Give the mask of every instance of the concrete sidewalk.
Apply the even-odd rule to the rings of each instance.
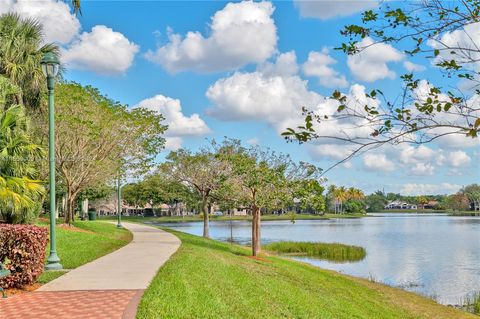
[[[40,287],[37,291],[62,291],[85,290],[127,290],[146,289],[158,270],[180,246],[181,242],[177,237],[160,229],[144,225],[132,223],[123,223],[123,226],[133,233],[133,238],[132,242],[112,253],[72,270],[66,274]]]

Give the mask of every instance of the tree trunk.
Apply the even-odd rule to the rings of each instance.
[[[204,219],[203,236],[205,238],[209,238],[209,219],[208,202],[208,198],[206,194],[203,194],[202,199],[203,221]]]
[[[71,225],[74,220],[74,205],[76,197],[76,195],[75,193],[71,193],[70,190],[67,190],[66,208],[65,215],[65,223],[69,225]]]
[[[260,226],[261,216],[259,207],[255,205],[253,205],[252,210],[253,217],[252,218],[252,254],[253,256],[257,256],[261,249],[260,238]]]

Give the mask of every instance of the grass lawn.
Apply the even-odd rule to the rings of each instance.
[[[178,222],[202,222],[203,218],[198,215],[193,216],[187,216],[183,217],[179,216],[147,217],[125,216],[121,218],[125,220],[137,222],[146,222],[144,221],[161,223]],[[335,218],[355,218],[368,217],[364,214],[330,214],[329,213],[322,215],[298,214],[293,215],[295,220],[315,220],[319,219],[321,220]],[[277,220],[291,220],[292,218],[291,214],[276,215],[272,215],[262,215],[262,221]],[[227,216],[210,216],[210,221],[229,221],[231,217]],[[231,220],[251,220],[252,216],[233,216]],[[101,216],[98,218],[105,220],[116,220],[117,216]]]
[[[244,247],[202,238],[180,232],[170,231],[182,240],[182,245],[167,263],[161,268],[142,298],[137,315],[138,319],[151,318],[347,318],[479,318],[458,310],[440,305],[429,299],[405,291],[364,280],[321,269],[305,264],[273,256],[264,256],[258,259],[248,257],[250,250]]]
[[[65,269],[73,269],[109,253],[129,243],[132,239],[132,233],[125,229],[118,229],[115,224],[98,221],[76,221],[73,228],[70,229],[61,225],[57,225],[57,252],[61,260],[61,263]],[[49,271],[43,273],[38,280],[39,283],[45,283],[54,279],[65,273],[65,271]],[[42,221],[39,225],[44,226],[49,225]],[[50,250],[48,245],[46,254],[47,258]]]

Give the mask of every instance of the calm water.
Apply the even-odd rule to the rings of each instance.
[[[467,294],[480,290],[480,218],[470,217],[453,217],[442,215],[389,214],[371,214],[375,217],[356,219],[307,220],[300,220],[293,224],[289,221],[262,221],[262,243],[285,240],[302,241],[337,242],[362,246],[367,250],[367,257],[360,262],[340,264],[307,258],[300,259],[317,266],[360,277],[368,278],[436,298],[437,301],[446,304],[459,304]],[[233,240],[243,244],[250,244],[251,228],[249,221],[232,221]],[[210,234],[212,238],[220,240],[230,240],[230,221],[211,222]],[[165,226],[196,235],[202,235],[202,222],[163,224]]]

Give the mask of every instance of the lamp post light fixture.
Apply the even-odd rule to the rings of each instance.
[[[121,183],[120,178],[118,178],[117,185],[117,228],[124,228],[122,224],[121,223],[121,216],[122,212],[121,203],[121,190],[122,186]]]
[[[44,53],[41,63],[42,70],[47,79],[48,96],[49,148],[49,174],[50,208],[50,252],[45,269],[48,270],[56,270],[64,268],[60,263],[60,259],[57,254],[56,249],[56,228],[55,189],[55,129],[54,106],[54,92],[55,78],[59,69],[59,61],[55,54],[51,52]]]

